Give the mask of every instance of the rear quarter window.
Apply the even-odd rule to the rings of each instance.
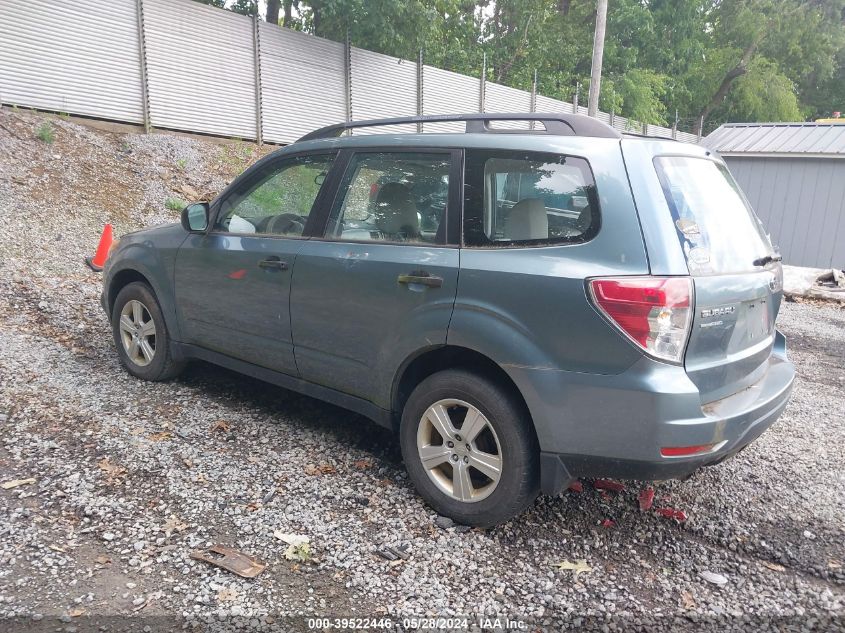
[[[764,228],[726,167],[721,163],[704,157],[662,156],[653,160],[672,218],[677,235],[685,254],[690,273],[703,275],[745,272],[755,270],[754,260],[775,253]]]
[[[588,162],[582,158],[556,154],[494,150],[467,151],[465,173],[464,241],[467,246],[486,247],[508,247],[578,243],[591,239],[598,231],[600,218],[594,178]]]

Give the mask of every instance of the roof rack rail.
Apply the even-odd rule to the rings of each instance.
[[[464,114],[426,115],[344,122],[323,127],[302,136],[297,142],[339,137],[345,131],[362,127],[373,127],[403,124],[447,122],[466,122],[465,133],[515,133],[519,134],[534,133],[564,136],[579,136],[609,138],[621,138],[620,133],[608,125],[596,119],[584,115],[551,113],[471,113]],[[514,121],[539,122],[543,123],[544,130],[520,130],[491,128],[489,123],[495,121]]]

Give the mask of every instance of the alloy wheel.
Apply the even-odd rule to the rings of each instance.
[[[127,302],[121,310],[119,323],[120,337],[127,357],[135,364],[143,367],[152,362],[156,352],[156,327],[148,308],[141,302],[133,299]]]
[[[476,502],[486,498],[495,490],[501,478],[503,463],[501,445],[493,427],[487,418],[477,407],[458,399],[445,399],[434,403],[424,413],[419,424],[417,434],[417,448],[422,465],[429,477],[441,491],[453,499],[463,502]]]

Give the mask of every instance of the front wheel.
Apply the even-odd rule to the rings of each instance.
[[[411,479],[424,499],[439,513],[464,524],[487,527],[502,523],[523,511],[536,497],[539,491],[539,448],[525,408],[505,385],[465,370],[447,370],[429,376],[416,387],[405,405],[400,428],[400,440],[403,457]]]
[[[112,319],[113,336],[120,360],[129,373],[141,379],[152,381],[160,381],[169,379],[181,372],[184,364],[175,362],[171,355],[168,331],[160,308],[155,296],[149,286],[141,282],[133,282],[121,289],[116,298],[112,312]]]

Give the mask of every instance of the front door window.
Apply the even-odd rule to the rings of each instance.
[[[314,156],[299,157],[273,163],[230,193],[222,203],[214,229],[219,232],[297,237],[302,236],[310,213],[333,159],[333,155],[318,155]]]

